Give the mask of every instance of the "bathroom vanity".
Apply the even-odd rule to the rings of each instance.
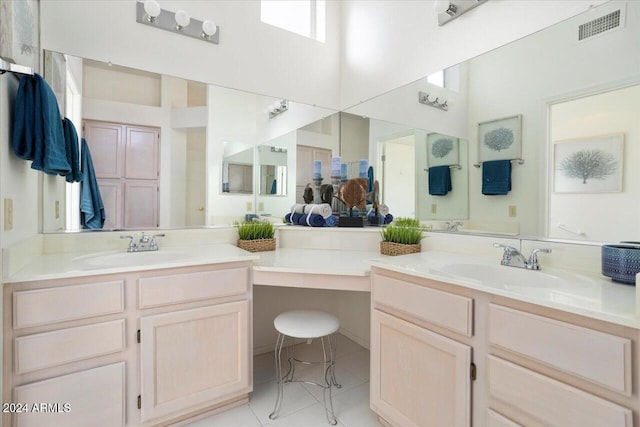
[[[252,313],[251,262],[256,257],[229,245],[212,245],[185,252],[174,251],[151,253],[101,253],[87,256],[63,255],[43,256],[27,275],[17,275],[4,283],[4,394],[15,406],[3,414],[3,424],[9,426],[76,425],[122,426],[127,425],[166,425],[223,407],[246,402],[252,389],[251,324]]]

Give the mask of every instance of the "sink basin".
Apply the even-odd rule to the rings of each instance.
[[[524,287],[547,288],[558,288],[567,282],[564,279],[542,271],[534,271],[513,267],[498,265],[476,264],[466,263],[444,265],[439,269],[443,272],[452,275],[487,283],[507,289],[520,289]]]
[[[131,252],[103,253],[87,255],[75,258],[74,261],[80,262],[86,265],[94,267],[103,267],[132,266],[183,259],[188,256],[184,251],[160,250],[158,251],[136,252]]]

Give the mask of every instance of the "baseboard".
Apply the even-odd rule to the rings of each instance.
[[[368,337],[366,339],[361,337],[342,327],[341,327],[338,332],[343,335],[347,338],[355,342],[359,345],[367,349],[368,350],[370,350],[370,345]]]

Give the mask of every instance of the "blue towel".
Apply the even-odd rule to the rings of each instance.
[[[82,181],[82,173],[80,169],[79,147],[76,129],[72,121],[65,117],[63,120],[63,128],[65,140],[66,155],[72,171],[66,176],[66,181],[71,183],[74,182],[78,182]]]
[[[428,191],[429,195],[434,195],[441,196],[445,195],[452,190],[451,174],[449,165],[445,165],[443,166],[437,166],[428,168]]]
[[[390,224],[393,220],[394,218],[392,214],[386,214],[384,220],[384,224]]]
[[[482,194],[487,195],[506,195],[511,189],[511,160],[497,160],[495,161],[482,162]]]
[[[14,153],[20,158],[27,160],[32,160],[32,168],[53,175],[68,175],[72,170],[67,158],[62,122],[55,95],[44,79],[38,73],[31,76],[26,75],[21,77],[14,107],[14,117],[12,143]]]
[[[276,194],[277,190],[277,180],[274,179],[272,182],[271,188],[270,190],[270,194]]]
[[[285,216],[285,222],[305,226],[320,227],[329,226],[325,220],[322,216],[317,214],[313,214],[287,213]],[[332,215],[331,218],[335,218]]]
[[[82,138],[81,146],[82,174],[84,178],[81,184],[80,205],[80,216],[81,224],[84,228],[93,229],[101,229],[104,225],[106,217],[105,211],[93,166],[91,155],[86,140]]]

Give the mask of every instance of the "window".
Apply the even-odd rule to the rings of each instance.
[[[261,21],[268,24],[284,29],[321,42],[325,42],[326,34],[325,22],[326,20],[326,4],[325,0],[261,0]]]

